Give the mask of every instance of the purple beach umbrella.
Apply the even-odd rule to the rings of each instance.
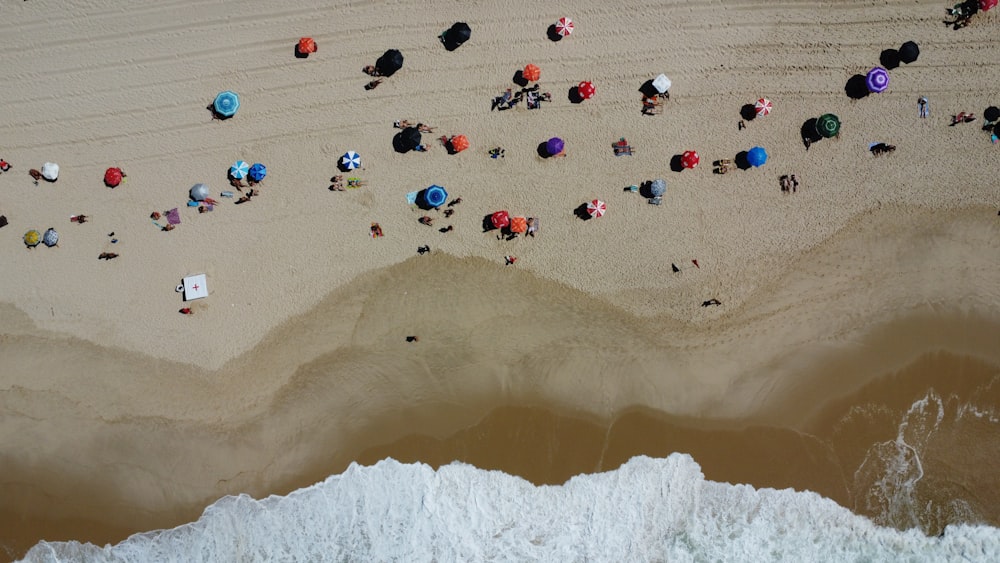
[[[889,75],[887,70],[882,67],[874,67],[866,74],[866,85],[869,91],[873,93],[880,93],[887,89],[889,82]]]
[[[554,156],[560,154],[564,149],[564,141],[560,138],[554,137],[549,139],[546,143],[546,151],[550,156]]]

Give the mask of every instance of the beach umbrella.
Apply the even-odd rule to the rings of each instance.
[[[681,166],[687,169],[691,169],[697,166],[700,161],[700,157],[696,151],[685,151],[681,157]]]
[[[106,170],[104,177],[104,181],[107,186],[113,188],[121,184],[123,177],[123,172],[120,168],[112,167]]]
[[[299,54],[306,55],[317,52],[317,46],[313,38],[309,37],[304,37],[299,40],[296,49]]]
[[[511,217],[509,229],[511,233],[525,233],[527,230],[527,221],[525,217],[521,216]]]
[[[40,172],[43,178],[49,181],[56,181],[58,177],[59,171],[59,166],[55,163],[47,162],[42,165]]]
[[[54,228],[50,228],[45,231],[42,238],[42,242],[48,247],[52,247],[57,245],[59,238],[59,234]]]
[[[465,43],[471,36],[471,29],[466,22],[456,22],[444,33],[444,42],[446,46],[453,49]]]
[[[540,67],[534,64],[528,64],[522,72],[522,76],[525,80],[530,81],[535,81],[539,80],[540,76]]]
[[[229,175],[233,178],[238,180],[245,178],[249,170],[249,164],[244,161],[240,160],[234,163],[231,167],[229,171]]]
[[[353,170],[361,167],[361,157],[356,151],[347,151],[342,157],[340,161],[340,167],[345,170]]]
[[[433,185],[424,190],[423,198],[429,207],[435,208],[441,206],[446,202],[448,195],[446,190],[441,186]]]
[[[889,84],[889,75],[887,70],[882,67],[874,67],[866,74],[866,85],[869,91],[873,93],[880,93],[886,90]]]
[[[570,18],[566,17],[561,17],[555,24],[555,30],[558,35],[562,37],[569,36],[573,31],[575,27],[574,23]]]
[[[908,41],[903,43],[898,51],[899,57],[901,62],[908,64],[916,61],[920,53],[918,45],[912,41]]]
[[[238,96],[235,92],[229,91],[225,91],[219,93],[215,99],[213,105],[215,113],[223,117],[230,117],[235,115],[240,106],[240,101]]]
[[[545,148],[548,155],[553,156],[557,155],[563,152],[565,144],[563,140],[557,137],[554,137],[549,139],[546,143]]]
[[[266,166],[260,163],[255,163],[249,168],[248,175],[250,179],[256,182],[260,182],[266,177],[267,171]]]
[[[421,144],[422,136],[417,127],[407,127],[394,136],[393,141],[394,148],[399,152],[407,152],[412,150]]]
[[[210,196],[210,191],[208,186],[202,183],[198,183],[193,186],[190,190],[189,194],[191,199],[195,201],[202,201]]]
[[[670,88],[672,84],[671,80],[664,74],[660,74],[651,82],[656,91],[662,94],[666,93]]]
[[[578,92],[581,98],[585,100],[592,98],[595,94],[596,90],[592,82],[588,81],[584,81],[579,83],[578,88]]]
[[[41,237],[40,233],[36,230],[28,230],[24,235],[23,239],[26,246],[31,247],[35,247],[40,243]]]
[[[759,167],[766,163],[768,156],[764,148],[759,146],[755,146],[748,151],[747,156],[747,162],[754,167]]]
[[[662,179],[655,179],[650,184],[650,192],[652,196],[656,197],[660,197],[664,195],[666,190],[666,182]]]
[[[824,114],[817,119],[816,124],[817,133],[823,137],[828,138],[836,136],[839,132],[841,125],[839,118],[833,114]]]
[[[998,6],[998,0],[979,0],[979,9],[983,11],[987,11],[994,7]]]
[[[772,102],[765,98],[761,98],[756,101],[754,108],[757,117],[759,117],[768,115],[772,109]]]
[[[403,67],[403,56],[400,51],[393,49],[388,50],[377,60],[375,65],[376,69],[381,76],[390,76]]]
[[[469,148],[470,144],[468,138],[464,135],[457,135],[452,137],[449,141],[452,151],[456,153],[461,152]]]
[[[598,199],[595,199],[587,203],[587,212],[590,216],[595,218],[600,217],[604,215],[606,211],[606,203]]]
[[[490,219],[492,224],[494,228],[498,229],[502,229],[510,225],[510,216],[506,210],[502,210],[493,213]]]

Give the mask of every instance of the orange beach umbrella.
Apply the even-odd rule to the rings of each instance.
[[[524,69],[522,73],[523,78],[528,81],[535,81],[539,80],[540,76],[540,69],[537,65],[533,64],[528,64]]]
[[[469,148],[470,144],[468,138],[464,135],[457,135],[452,137],[449,141],[452,151],[456,153],[461,152]]]
[[[509,229],[511,233],[525,233],[527,230],[527,221],[525,217],[521,216],[516,216],[511,218],[510,223]]]
[[[299,40],[297,48],[298,52],[305,55],[317,52],[317,46],[313,38],[309,37],[304,37]]]

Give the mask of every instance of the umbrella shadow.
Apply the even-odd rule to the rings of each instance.
[[[751,166],[748,160],[748,151],[741,151],[735,155],[734,159],[734,163],[738,169],[743,170],[747,170],[751,168]]]
[[[411,144],[411,142],[406,139],[402,131],[395,134],[392,141],[393,147],[396,152],[401,153],[405,153],[410,152],[414,148]]]
[[[557,42],[563,39],[563,37],[557,31],[555,24],[551,24],[547,29],[546,34],[549,40],[553,42]]]
[[[298,45],[296,44],[293,48],[293,53],[295,57],[296,58],[300,59],[304,59],[308,58],[309,54],[308,53],[304,53],[300,50]]]
[[[519,70],[515,72],[512,78],[513,82],[522,88],[527,86],[529,82],[523,75],[523,70]]]
[[[574,86],[569,89],[568,94],[568,99],[571,103],[576,104],[583,103],[584,99],[580,93],[578,86]]]
[[[640,93],[647,97],[652,97],[660,94],[659,93],[658,90],[654,87],[652,78],[644,82],[639,88]]]
[[[845,92],[848,97],[855,100],[862,99],[868,96],[870,92],[867,87],[865,75],[855,74],[845,83]]]
[[[890,48],[882,51],[879,58],[881,66],[882,66],[888,70],[899,68],[901,61],[899,50]]]
[[[585,221],[592,219],[592,217],[588,211],[587,203],[583,203],[573,210],[573,214],[579,219]]]
[[[446,50],[450,52],[454,51],[464,43],[449,39],[448,34],[449,30],[445,30],[440,34],[439,38],[442,44]]]
[[[498,230],[492,223],[492,214],[487,214],[483,217],[482,224],[482,232],[486,233]]]
[[[808,149],[809,145],[818,141],[822,140],[822,138],[818,133],[816,129],[818,118],[810,118],[803,123],[800,132],[804,146]]]
[[[674,172],[682,172],[684,169],[682,162],[682,154],[677,154],[672,156],[670,162],[670,169]]]
[[[338,162],[337,167],[339,171],[346,173],[351,171],[352,169],[346,164],[342,162]]]
[[[651,189],[652,181],[645,181],[640,184],[639,189],[639,194],[644,198],[650,198],[655,197]]]
[[[214,103],[207,105],[206,109],[211,113],[213,120],[227,120],[233,116],[225,116],[219,113],[215,110]]]
[[[548,152],[547,147],[547,142],[542,142],[537,146],[536,150],[538,154],[541,158],[546,159],[550,158],[552,155]]]
[[[743,105],[740,110],[740,116],[743,120],[747,121],[751,121],[755,119],[757,115],[756,112],[756,105],[747,103]]]

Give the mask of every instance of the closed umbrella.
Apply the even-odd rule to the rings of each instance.
[[[448,195],[446,190],[441,186],[433,185],[424,190],[423,198],[427,205],[428,206],[434,208],[439,207],[446,202]]]
[[[208,186],[202,183],[194,185],[190,190],[189,194],[191,199],[195,201],[202,201],[210,196],[210,191]]]
[[[754,167],[759,167],[766,163],[768,156],[764,148],[757,146],[755,146],[748,151],[747,156],[747,163]]]
[[[575,27],[574,23],[569,17],[563,17],[556,21],[555,28],[556,33],[562,37],[569,36],[573,31]]]
[[[596,91],[595,87],[592,82],[588,81],[584,81],[579,83],[578,87],[578,91],[581,98],[585,100],[592,98],[595,95]]]
[[[503,210],[492,213],[490,220],[495,229],[502,229],[510,225],[510,216],[506,210]]]
[[[600,217],[604,215],[606,211],[606,203],[599,199],[595,199],[587,204],[587,212],[590,216],[595,218]]]
[[[220,116],[225,117],[231,117],[235,115],[240,106],[240,101],[238,96],[235,92],[229,91],[225,91],[218,94],[213,104],[214,111]]]
[[[123,179],[123,171],[119,168],[113,167],[107,169],[104,176],[104,181],[107,186],[113,188],[120,185]]]
[[[534,64],[528,64],[522,72],[522,76],[525,80],[530,81],[536,81],[540,79],[540,67]]]
[[[664,74],[660,74],[651,82],[656,91],[662,94],[666,93],[672,85],[672,81]]]
[[[901,62],[908,64],[916,61],[920,53],[919,47],[914,41],[908,41],[903,43],[898,51],[899,57]]]
[[[833,114],[824,114],[817,119],[816,126],[817,133],[824,138],[830,138],[836,136],[839,132],[841,125],[839,118]]]
[[[402,68],[403,64],[403,56],[400,51],[393,49],[388,50],[377,60],[375,66],[380,76],[390,76]]]
[[[772,109],[772,102],[765,98],[761,98],[756,101],[754,108],[756,116],[760,117],[768,115]]]
[[[664,195],[666,190],[666,182],[662,179],[655,179],[650,184],[650,192],[652,196],[656,197],[660,197]]]
[[[697,166],[700,161],[700,157],[696,151],[687,151],[682,154],[681,159],[681,166],[687,169],[691,169]]]
[[[465,135],[457,135],[452,137],[449,141],[450,146],[452,151],[456,153],[464,151],[470,147],[470,143],[468,139]]]
[[[562,139],[557,137],[553,137],[548,140],[545,147],[548,155],[553,156],[557,155],[563,152],[565,144]]]
[[[43,178],[49,181],[55,181],[58,179],[59,171],[59,165],[55,163],[47,162],[42,165],[40,171]]]
[[[40,233],[36,230],[29,230],[24,234],[23,239],[24,243],[29,247],[35,247],[40,243],[41,237]]]
[[[48,247],[52,247],[57,245],[59,238],[59,234],[54,228],[50,228],[45,231],[42,238],[42,242]]]
[[[889,84],[889,75],[887,70],[882,67],[874,67],[866,74],[866,85],[869,91],[873,93],[880,93],[886,90]]]
[[[266,176],[267,172],[266,166],[260,163],[254,163],[250,168],[248,172],[249,178],[255,182],[259,182],[263,180]]]
[[[342,157],[340,161],[340,166],[342,169],[347,171],[356,169],[361,166],[361,157],[356,151],[347,151]]]
[[[229,171],[230,177],[237,180],[245,178],[249,170],[249,164],[244,161],[240,160],[235,162],[231,167]]]
[[[298,53],[302,55],[307,55],[313,53],[317,51],[317,46],[313,38],[309,37],[304,37],[299,40],[296,48]]]

